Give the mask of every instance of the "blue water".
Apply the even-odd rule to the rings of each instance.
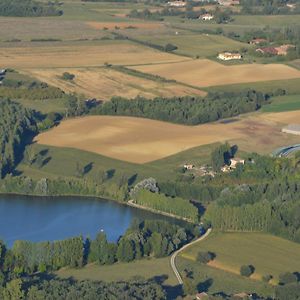
[[[0,237],[10,248],[16,240],[43,241],[47,240],[51,241],[58,240],[80,235],[93,238],[100,230],[104,230],[107,236],[110,241],[116,241],[126,230],[134,218],[143,219],[166,219],[172,222],[176,222],[175,220],[123,205],[117,203],[113,201],[91,198],[69,197],[46,197],[12,196],[0,195]]]

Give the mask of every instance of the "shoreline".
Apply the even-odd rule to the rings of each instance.
[[[76,194],[54,195],[43,195],[29,194],[15,193],[11,193],[5,192],[7,193],[0,192],[0,197],[3,196],[9,196],[13,197],[15,196],[28,197],[32,197],[53,198],[67,197],[88,198],[93,198],[98,200],[105,201],[113,202],[117,204],[146,211],[150,212],[154,214],[163,216],[175,219],[193,224],[195,223],[186,218],[182,217],[169,213],[157,210],[150,208],[134,203],[133,204],[133,200],[125,201],[121,201],[116,199],[106,198],[98,196],[92,195],[80,195]]]

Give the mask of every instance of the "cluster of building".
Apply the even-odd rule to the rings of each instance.
[[[210,21],[210,20],[214,19],[214,15],[210,14],[211,13],[208,13],[204,14],[200,16],[199,15],[199,19],[206,21]]]
[[[218,4],[222,6],[235,6],[240,4],[240,0],[218,0]]]
[[[289,50],[295,48],[295,45],[287,44],[285,44],[280,46],[274,47],[261,47],[256,49],[256,53],[257,52],[264,54],[277,55],[281,56],[285,56],[287,55]]]

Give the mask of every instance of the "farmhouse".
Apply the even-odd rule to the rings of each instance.
[[[225,60],[223,61],[234,60],[238,60],[242,59],[242,57],[240,53],[222,52],[224,53],[219,53],[218,55],[218,59]]]
[[[296,8],[296,4],[294,3],[287,3],[286,6],[292,10],[294,10]]]
[[[215,17],[211,14],[207,13],[202,15],[198,18],[206,21],[208,20],[211,20]]]
[[[177,1],[169,1],[167,4],[172,7],[185,7],[186,5],[187,4],[183,1],[175,0]]]
[[[262,38],[255,38],[253,39],[248,43],[252,45],[257,45],[267,42],[267,40]]]
[[[289,126],[283,128],[282,131],[284,133],[292,134],[296,135],[300,135],[300,124],[292,124],[288,125]]]
[[[231,159],[230,160],[230,165],[224,165],[221,169],[221,170],[223,173],[227,173],[234,170],[235,169],[236,169],[238,164],[242,164],[243,165],[245,164],[245,160],[238,158],[233,158]]]

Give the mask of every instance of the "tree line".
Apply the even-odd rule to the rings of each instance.
[[[0,5],[0,15],[3,16],[27,17],[31,17],[54,16],[59,16],[63,14],[62,10],[58,9],[55,3],[48,2],[48,3],[44,2],[29,0],[1,0]]]
[[[268,103],[269,99],[269,95],[252,90],[248,90],[240,93],[231,93],[227,92],[221,93],[211,93],[204,98],[187,96],[183,97],[165,98],[156,98],[151,101],[143,97],[139,97],[130,100],[120,97],[114,97],[109,101],[91,110],[91,114],[110,115],[121,115],[138,117],[142,117],[182,124],[193,125],[210,122],[239,115],[245,113],[258,110],[262,106]]]

